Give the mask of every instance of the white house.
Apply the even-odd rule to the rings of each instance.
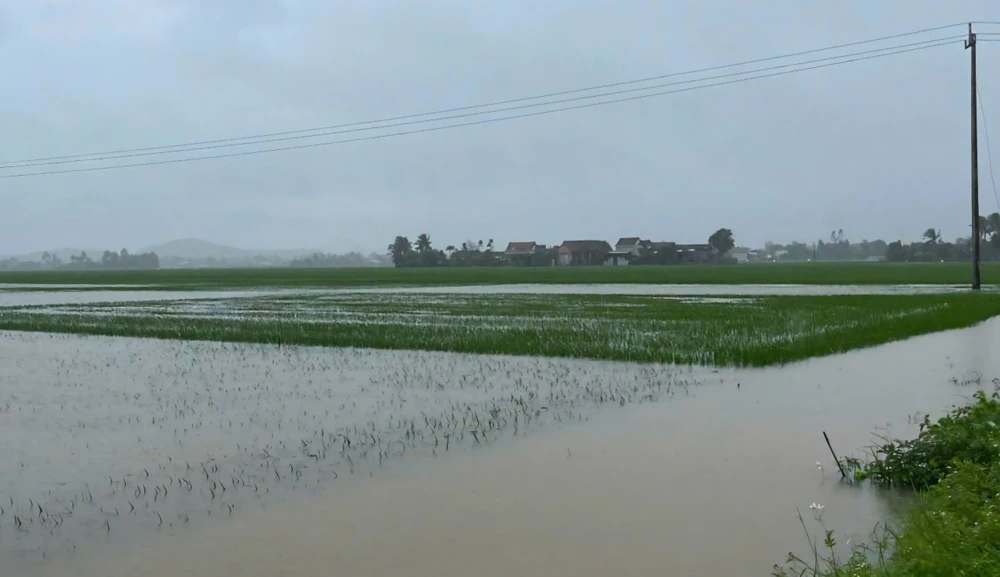
[[[618,240],[613,251],[609,252],[606,263],[604,264],[611,266],[624,266],[629,264],[630,260],[638,257],[642,248],[649,245],[649,241],[643,240],[638,237],[623,237]]]
[[[644,241],[637,237],[623,237],[618,240],[615,246],[615,252],[621,252],[629,254],[634,257],[639,256],[641,247],[649,244],[649,241]]]

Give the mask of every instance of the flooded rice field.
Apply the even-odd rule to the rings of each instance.
[[[873,526],[903,506],[896,495],[841,483],[821,433],[826,430],[839,453],[861,455],[873,434],[911,436],[926,412],[939,415],[1000,375],[1000,361],[990,357],[990,343],[1000,339],[1000,319],[970,327],[777,368],[720,370],[611,362],[469,355],[0,333],[0,559],[18,575],[56,576],[295,575],[765,575],[791,551],[807,548],[796,507],[818,532],[817,515],[844,540],[864,540]]]
[[[953,293],[940,295],[699,297],[614,295],[504,294],[495,295],[369,292],[338,292],[313,294],[191,298],[149,302],[115,302],[0,307],[0,329],[27,331],[208,341],[520,355],[723,366],[764,366],[869,346],[914,335],[975,324],[1000,313],[1000,299],[994,294]]]
[[[689,371],[661,366],[620,365],[540,359],[145,340],[67,337],[32,333],[0,333],[0,497],[2,503],[0,555],[32,560],[61,555],[98,542],[129,540],[146,532],[183,530],[213,516],[227,516],[290,497],[322,490],[341,480],[369,476],[403,457],[436,456],[523,435],[552,423],[587,420],[599,404],[631,405],[687,392],[696,382]]]
[[[104,285],[52,285],[0,283],[0,307],[38,306],[68,304],[84,305],[106,302],[147,302],[173,300],[296,296],[309,295],[318,297],[360,293],[465,295],[613,295],[703,297],[736,296],[796,296],[895,295],[943,294],[967,292],[967,287],[942,285],[803,285],[732,284],[728,285],[678,284],[512,284],[469,286],[435,286],[348,288],[299,288],[263,287],[258,289],[206,290],[157,290],[139,285],[119,285],[114,288]],[[984,291],[997,290],[991,285],[984,287]]]

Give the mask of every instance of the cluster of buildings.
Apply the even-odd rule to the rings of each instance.
[[[557,246],[550,248],[532,241],[524,242],[510,242],[503,254],[504,261],[510,265],[533,266],[623,266],[633,262],[652,264],[694,264],[711,262],[718,257],[717,252],[710,244],[679,244],[672,242],[654,242],[636,237],[622,237],[613,247],[605,240],[568,240]]]

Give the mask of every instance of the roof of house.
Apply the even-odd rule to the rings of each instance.
[[[635,245],[639,243],[641,239],[638,237],[622,237],[617,241],[616,246],[627,245]]]
[[[514,254],[531,253],[535,250],[536,244],[533,240],[528,242],[512,242],[508,243],[505,253],[510,254]]]
[[[613,249],[608,242],[603,240],[571,240],[563,242],[560,248],[565,249],[571,252],[582,251],[602,251],[609,252]]]

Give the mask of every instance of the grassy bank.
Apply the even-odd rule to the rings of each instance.
[[[1000,294],[981,294],[738,298],[716,299],[575,295],[458,295],[357,293],[321,296],[275,297],[0,309],[0,329],[51,332],[238,342],[423,350],[731,366],[763,366],[836,353],[938,331],[973,325],[1000,313]]]
[[[317,287],[489,285],[519,283],[569,284],[605,283],[692,284],[938,284],[964,285],[971,282],[971,263],[771,263],[725,266],[601,267],[476,268],[398,269],[393,268],[265,269],[207,269],[139,271],[53,271],[0,273],[0,283],[134,285],[155,284],[162,288],[192,289],[230,287]],[[984,284],[1000,284],[1000,263],[984,263],[982,267]]]
[[[837,559],[832,532],[826,533],[825,556],[815,549],[811,559],[790,558],[786,566],[775,566],[775,575],[921,577],[962,575],[969,576],[1000,576],[1000,393],[987,394],[979,392],[971,405],[957,409],[934,424],[926,420],[917,439],[901,442],[886,442],[875,451],[875,458],[866,464],[845,460],[858,475],[880,486],[923,492],[916,504],[897,527],[875,532],[872,543],[855,547],[847,559]]]

